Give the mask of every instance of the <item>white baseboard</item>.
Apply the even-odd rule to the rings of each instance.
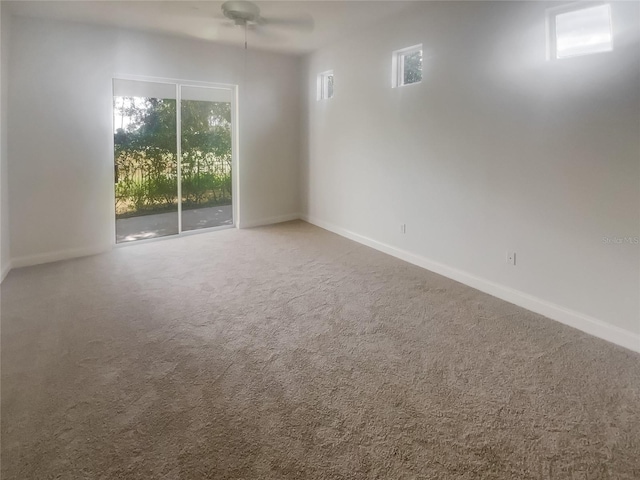
[[[358,234],[319,219],[305,215],[300,215],[301,219],[324,229],[408,262],[444,276],[516,305],[587,333],[631,350],[640,353],[640,335],[623,329],[586,315],[508,287],[489,281],[466,272],[372,239]]]
[[[301,215],[298,213],[293,213],[289,214],[277,216],[256,220],[245,222],[241,221],[238,228],[250,228],[280,223],[300,219]]]
[[[19,268],[64,260],[103,253],[112,249],[114,245],[99,245],[75,249],[71,249],[32,255],[13,258],[11,261],[11,268]],[[290,214],[266,218],[258,220],[246,222],[241,222],[239,228],[249,228],[279,223],[300,219],[300,213]],[[132,242],[132,244],[138,244],[148,241],[141,241],[139,242]],[[151,241],[161,240],[159,239],[152,239]]]
[[[11,259],[11,264],[12,268],[19,268],[64,260],[103,253],[111,250],[112,245],[99,245],[75,249],[71,249],[26,256],[19,257]]]
[[[10,271],[13,267],[11,260],[10,262],[9,260],[8,264],[3,266],[1,271],[0,272],[0,284],[2,283]]]

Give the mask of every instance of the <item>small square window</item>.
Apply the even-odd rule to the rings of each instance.
[[[613,40],[611,18],[611,9],[608,3],[594,6],[585,7],[574,5],[560,9],[551,10],[549,22],[549,34],[550,57],[558,59],[609,51],[613,50]]]
[[[397,87],[421,82],[422,78],[422,45],[418,45],[411,47],[393,52],[392,63],[392,69],[393,73],[392,80],[392,87]]]
[[[317,100],[328,99],[333,97],[334,93],[334,76],[333,71],[327,71],[318,75],[318,83]]]

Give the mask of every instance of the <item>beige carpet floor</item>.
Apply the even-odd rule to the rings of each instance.
[[[640,356],[300,221],[256,229],[231,230],[117,249],[104,255],[16,270],[2,283],[1,328],[1,467],[4,479],[640,479]]]

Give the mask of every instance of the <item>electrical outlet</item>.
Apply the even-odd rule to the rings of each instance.
[[[513,266],[517,265],[516,264],[516,253],[514,252],[508,252],[507,255],[507,263]]]
[[[401,224],[400,229],[400,230],[402,234],[406,234],[406,224]]]

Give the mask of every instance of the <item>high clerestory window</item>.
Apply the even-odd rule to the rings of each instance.
[[[334,75],[332,70],[318,74],[318,81],[317,100],[328,99],[333,97],[334,91]]]
[[[561,59],[609,51],[613,50],[613,40],[611,14],[611,6],[605,3],[597,5],[593,4],[586,6],[579,3],[548,10],[548,33],[549,59]]]
[[[421,82],[422,80],[422,44],[398,50],[393,52],[392,61],[392,87],[399,87]]]

